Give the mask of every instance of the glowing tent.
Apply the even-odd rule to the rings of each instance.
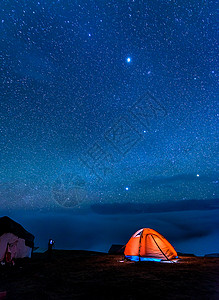
[[[34,247],[34,236],[30,233],[25,230],[21,225],[9,218],[9,217],[5,216],[5,217],[0,218],[0,262],[4,260],[11,260],[14,258],[18,258],[31,257],[32,248]]]
[[[135,261],[152,261],[171,260],[177,257],[177,253],[171,244],[160,234],[154,230],[149,228],[144,228],[137,231],[130,239],[126,245],[124,253],[126,258]]]

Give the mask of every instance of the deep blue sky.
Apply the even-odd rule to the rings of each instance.
[[[24,222],[37,237],[40,244],[45,244],[46,237],[42,228],[37,227],[37,220],[44,222],[47,215],[52,233],[59,241],[59,247],[75,247],[75,243],[67,244],[57,226],[62,222],[63,231],[63,214],[72,221],[71,233],[74,237],[76,220],[81,224],[85,215],[90,225],[80,226],[79,246],[87,249],[106,250],[107,241],[97,244],[92,240],[88,246],[84,244],[84,231],[88,234],[100,227],[98,237],[105,236],[104,231],[112,229],[108,239],[113,242],[113,233],[120,228],[115,242],[125,243],[127,237],[140,227],[153,227],[177,243],[179,238],[187,244],[191,227],[191,218],[200,218],[194,236],[201,239],[207,227],[212,235],[218,227],[216,215],[218,211],[217,127],[218,111],[217,103],[216,20],[216,5],[214,1],[140,1],[60,1],[0,1],[0,72],[1,76],[0,95],[0,126],[0,202],[2,213],[14,216],[19,222]],[[166,213],[169,217],[168,225],[161,224],[160,219]],[[25,216],[31,211],[32,221],[30,227]],[[203,251],[215,251],[208,239],[209,248]],[[174,230],[183,225],[183,232]],[[174,221],[179,214],[179,225]],[[194,249],[200,243],[194,240]],[[139,219],[139,210],[144,213]],[[210,217],[211,225],[207,224]]]

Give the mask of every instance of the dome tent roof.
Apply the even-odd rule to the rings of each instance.
[[[18,237],[24,239],[25,241],[26,246],[33,248],[34,244],[34,235],[33,235],[27,231],[18,223],[13,220],[7,216],[5,216],[0,218],[0,236],[1,236],[6,233],[12,233]]]
[[[156,231],[152,229],[148,228],[142,228],[135,233],[130,239],[126,245],[124,253],[127,258],[132,260],[139,261],[146,260],[144,261],[150,260],[154,261],[169,260],[173,259],[177,257],[177,253],[171,244],[160,234]]]

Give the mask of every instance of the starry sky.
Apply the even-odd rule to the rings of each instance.
[[[215,1],[156,0],[152,1],[86,0],[80,1],[48,0],[44,1],[24,0],[2,0],[0,4],[0,163],[0,213],[8,215],[25,224],[35,235],[38,243],[42,246],[50,233],[59,241],[59,247],[71,248],[77,246],[63,240],[62,230],[68,229],[69,236],[78,233],[79,248],[106,251],[112,242],[124,243],[140,227],[151,227],[170,237],[181,249],[191,251],[186,245],[188,239],[196,237],[193,246],[200,250],[201,239],[206,237],[208,246],[204,251],[217,251],[211,247],[211,238],[219,234],[214,228],[219,228],[217,217],[218,210],[217,127],[218,111],[217,102],[217,64],[216,5]],[[83,241],[93,229],[98,236],[87,243]],[[99,243],[97,238],[105,236],[104,231],[108,232],[109,239]],[[50,229],[45,233],[42,225],[37,227],[39,221]],[[191,234],[190,225],[195,230]]]

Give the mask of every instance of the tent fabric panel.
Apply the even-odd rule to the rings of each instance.
[[[18,237],[11,233],[7,233],[0,236],[0,261],[2,261],[4,259],[7,248],[7,244],[9,243],[13,243],[17,241],[18,239]]]
[[[154,253],[158,254],[157,255],[156,257],[159,257],[165,259],[171,259],[177,256],[177,254],[173,248],[174,251],[172,251],[172,247],[173,249],[172,245],[170,249],[169,244],[170,243],[166,243],[167,241],[166,239],[161,236],[154,235],[150,235],[152,236],[149,236],[152,241],[153,244],[154,242]],[[147,255],[150,257],[150,256],[149,252]]]
[[[14,258],[18,258],[31,257],[32,248],[25,245],[25,240],[17,237],[17,236],[11,233],[6,233],[1,236],[0,237],[0,261],[4,260],[7,249],[8,243],[9,245],[9,250],[11,253],[11,257]]]
[[[126,255],[131,255],[138,256],[139,254],[139,244],[140,238],[139,236],[137,237],[131,237],[131,238],[126,245],[124,253]]]
[[[0,218],[0,236],[4,234],[5,233],[12,233],[22,239],[26,240],[27,245],[31,247],[35,246],[34,245],[34,236],[23,228],[20,224],[14,221],[10,218],[6,216]]]
[[[26,247],[25,241],[24,239],[20,239],[19,237],[16,247],[16,251],[14,256],[12,257],[17,258],[22,258],[26,257],[31,258],[32,248],[27,246]]]
[[[162,246],[159,245],[160,238],[159,240],[156,236],[147,234],[147,235],[142,238],[142,242],[143,246],[141,248],[140,255],[152,258],[156,257],[157,258],[162,259],[166,259],[165,255],[161,252],[163,251]],[[155,236],[157,238],[154,240]],[[156,240],[156,244],[155,242]],[[158,247],[157,245],[158,243]]]
[[[173,246],[163,237],[161,235],[162,239],[162,243],[166,244],[165,245],[164,248],[166,252],[165,251],[165,256],[166,254],[169,259],[171,259],[177,257],[177,253]]]
[[[156,245],[161,249],[165,256],[169,259],[175,258],[177,255],[177,253],[172,245],[160,234],[153,234],[152,236],[154,240]]]
[[[160,248],[164,254],[166,258],[171,259],[174,257],[178,256],[177,255],[176,251],[173,249],[175,251],[172,251],[172,247],[173,248],[166,239],[155,236],[153,236],[153,237],[158,245],[159,245]]]

